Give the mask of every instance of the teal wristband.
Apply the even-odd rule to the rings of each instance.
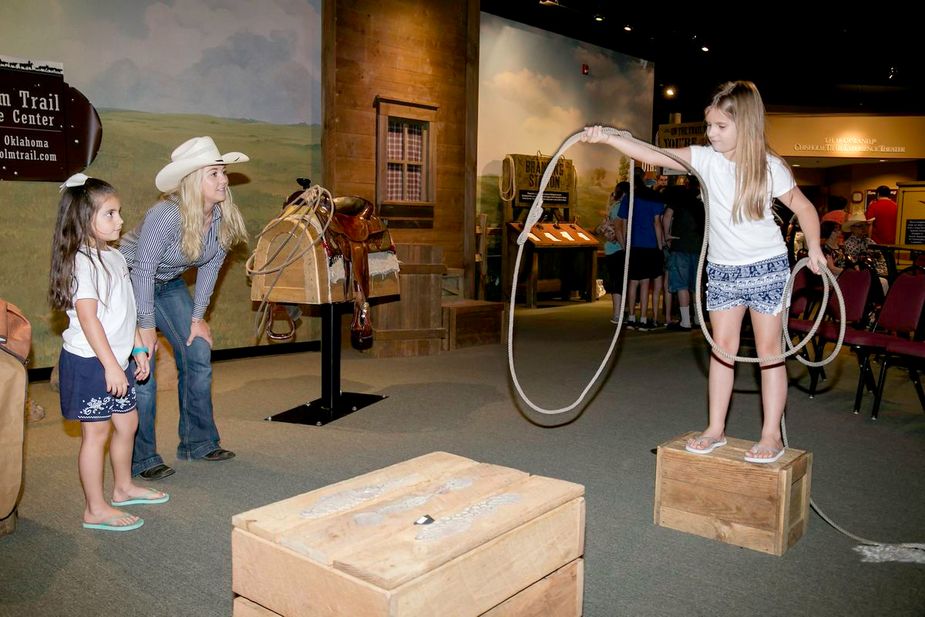
[[[147,346],[143,346],[141,347],[133,347],[131,355],[134,355],[133,356],[139,353],[149,354],[149,350]]]

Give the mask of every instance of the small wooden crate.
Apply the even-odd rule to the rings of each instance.
[[[743,457],[755,442],[727,437],[728,444],[708,454],[695,454],[685,451],[685,443],[696,433],[687,433],[658,446],[654,514],[655,524],[755,550],[780,556],[803,536],[808,524],[812,458],[812,453],[788,448],[784,456],[775,463],[759,464],[744,462]]]
[[[268,611],[265,615],[327,617],[350,615],[367,617],[548,615],[552,617],[573,617],[581,614],[585,507],[583,486],[476,461],[443,452],[436,452],[234,516],[232,536],[232,586],[241,615],[259,615],[251,604]],[[427,515],[434,521],[429,524],[414,524]]]
[[[501,339],[504,303],[476,300],[444,300],[442,307],[443,313],[443,325],[447,332],[447,336],[444,340],[443,349],[448,350],[478,345],[499,343]]]

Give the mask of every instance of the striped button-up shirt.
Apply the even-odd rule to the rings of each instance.
[[[138,313],[138,326],[142,328],[155,328],[154,291],[155,285],[173,280],[191,268],[197,268],[192,318],[204,318],[221,267],[227,252],[218,242],[218,233],[221,220],[221,210],[217,207],[213,208],[211,225],[203,240],[203,248],[199,258],[191,263],[183,254],[181,248],[180,214],[178,204],[172,200],[165,200],[157,203],[149,210],[138,227],[122,237],[119,247],[127,262],[130,269]]]

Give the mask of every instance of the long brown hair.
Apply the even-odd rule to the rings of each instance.
[[[91,250],[96,252],[96,259],[90,259],[94,268],[101,266],[109,282],[111,275],[103,264],[99,251],[99,243],[95,241],[93,219],[98,209],[108,197],[116,194],[116,190],[105,181],[94,178],[88,178],[84,185],[65,188],[62,192],[59,202],[57,218],[52,242],[48,300],[53,309],[66,310],[71,308],[73,295],[76,291],[75,267],[76,255],[81,250],[92,257]],[[103,303],[107,294],[100,294],[97,288],[97,295]]]
[[[732,81],[721,85],[705,112],[715,109],[729,116],[735,123],[737,134],[737,140],[735,152],[736,174],[735,184],[736,188],[732,213],[734,222],[740,222],[744,219],[759,220],[763,217],[769,200],[767,155],[771,154],[776,156],[767,144],[764,105],[760,94],[755,84],[749,81]]]

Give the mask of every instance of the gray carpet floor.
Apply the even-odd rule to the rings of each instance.
[[[86,531],[79,526],[83,503],[75,466],[80,427],[61,420],[55,392],[45,383],[32,384],[32,395],[49,410],[47,419],[27,425],[24,488],[16,533],[0,539],[0,615],[210,616],[231,614],[231,515],[436,450],[584,484],[587,499],[584,610],[587,616],[796,615],[925,615],[925,564],[863,562],[852,541],[812,513],[808,533],[781,558],[653,525],[655,446],[705,425],[707,352],[701,334],[662,331],[625,333],[612,363],[580,412],[549,418],[527,410],[511,386],[505,344],[479,346],[428,357],[380,359],[345,350],[342,365],[343,390],[384,394],[389,398],[323,427],[264,421],[266,417],[320,396],[321,354],[305,353],[216,362],[214,400],[223,446],[238,452],[234,460],[219,463],[175,462],[177,408],[174,391],[161,390],[158,424],[160,451],[178,473],[157,485],[172,494],[169,505],[135,509],[147,521],[139,531],[121,534]],[[925,419],[907,374],[893,369],[879,421],[869,420],[871,396],[865,397],[864,414],[850,413],[858,370],[851,354],[843,351],[815,399],[808,399],[806,370],[795,362],[788,363],[791,385],[787,417],[790,445],[814,452],[812,491],[816,503],[836,522],[859,536],[885,542],[925,542]],[[515,356],[519,378],[529,397],[546,408],[558,408],[573,402],[592,375],[610,343],[609,302],[517,310]],[[754,367],[739,367],[727,434],[748,440],[760,433],[760,403]]]

